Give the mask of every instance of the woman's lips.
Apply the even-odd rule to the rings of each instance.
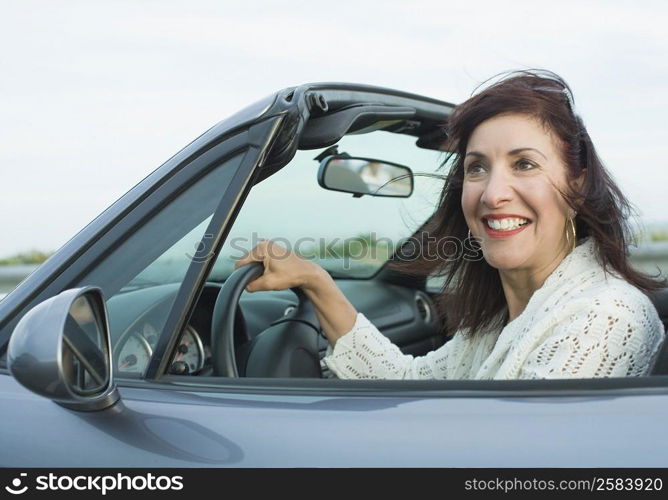
[[[485,231],[489,237],[494,238],[503,238],[512,236],[522,231],[531,224],[531,221],[521,226],[516,229],[503,231],[501,230],[496,230],[490,227],[487,223],[483,223]]]

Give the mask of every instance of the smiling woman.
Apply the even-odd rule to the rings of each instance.
[[[666,285],[633,269],[626,258],[630,235],[628,217],[632,207],[602,165],[582,121],[574,111],[570,87],[554,73],[525,71],[511,74],[457,106],[446,127],[450,153],[443,164],[450,166],[437,210],[424,228],[417,258],[389,263],[394,270],[423,277],[438,274],[446,277],[439,299],[445,332],[453,332],[450,342],[420,358],[404,354],[347,301],[330,278],[295,258],[271,259],[269,241],[259,246],[243,261],[264,260],[266,274],[250,286],[261,291],[270,277],[276,289],[290,276],[301,276],[299,283],[291,282],[285,286],[301,286],[315,306],[330,344],[324,363],[340,378],[396,378],[491,379],[618,377],[646,375],[664,339],[664,328],[648,295]],[[443,257],[442,242],[456,239],[474,254]]]
[[[567,170],[562,162],[558,144],[551,134],[538,120],[524,114],[503,114],[487,120],[477,127],[469,140],[464,165],[464,178],[461,202],[466,222],[474,236],[478,236],[487,264],[499,271],[510,320],[515,319],[526,306],[531,296],[569,252],[575,248],[575,239],[572,233],[569,241],[569,228],[574,228],[575,211],[570,208],[555,186],[559,186],[563,192],[567,187]],[[576,179],[576,191],[580,191],[585,172]],[[522,144],[530,144],[535,147],[515,147]]]

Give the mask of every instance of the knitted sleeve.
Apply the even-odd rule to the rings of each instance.
[[[641,291],[631,295],[609,294],[605,297],[592,299],[587,307],[581,307],[561,320],[552,331],[528,356],[520,371],[519,379],[615,377],[638,376],[646,375],[664,339],[664,328],[653,305]]]
[[[358,313],[353,328],[337,340],[334,347],[329,346],[327,354],[323,361],[336,376],[347,379],[441,379],[456,378],[458,373],[469,371],[475,356],[471,355],[473,345],[458,332],[453,338],[438,349],[420,357],[403,354],[400,349],[381,333],[362,313]]]

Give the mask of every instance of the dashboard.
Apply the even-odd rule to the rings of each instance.
[[[387,336],[407,354],[422,355],[442,345],[444,340],[439,331],[433,304],[427,293],[399,286],[367,280],[352,280],[337,280],[338,285],[358,311],[362,312]],[[141,378],[149,363],[179,288],[179,284],[166,284],[137,289],[115,295],[107,301],[115,376],[123,378]],[[170,356],[169,374],[212,376],[211,348],[213,311],[222,283],[207,282],[190,319]],[[240,312],[234,334],[238,363],[244,363],[250,341],[270,326],[272,322],[290,313],[297,305],[297,296],[290,290],[244,293],[239,303]],[[327,346],[326,337],[320,336],[320,353],[323,357]],[[239,365],[239,373],[243,375],[244,367]]]
[[[178,284],[170,284],[149,287],[115,295],[107,301],[111,334],[113,363],[115,375],[126,378],[138,378],[142,376],[150,360],[178,290]],[[211,350],[212,341],[211,328],[215,304],[222,283],[207,283],[191,317],[170,358],[169,373],[183,375],[212,375]],[[284,315],[297,305],[297,298],[290,290],[277,292],[259,292],[243,297],[240,303],[241,314],[235,332],[235,345],[240,349],[277,319]]]

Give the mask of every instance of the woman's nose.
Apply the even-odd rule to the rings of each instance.
[[[512,180],[509,174],[502,168],[493,168],[489,175],[481,198],[481,202],[490,208],[498,207],[511,200],[513,195]]]

